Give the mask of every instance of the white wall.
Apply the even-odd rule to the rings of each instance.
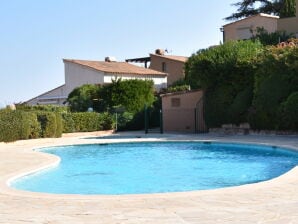
[[[165,76],[158,76],[154,75],[150,76],[146,75],[147,76],[128,74],[118,74],[120,75],[113,74],[109,74],[105,73],[104,79],[104,83],[111,83],[113,79],[120,78],[123,80],[135,79],[148,80],[153,80],[155,89],[158,90],[159,90],[162,88],[166,88],[167,86],[167,77]]]
[[[104,82],[104,73],[81,65],[66,61],[65,63],[64,61],[65,67],[65,80],[66,90],[68,94],[76,87],[78,87],[84,84],[103,84]]]
[[[90,68],[75,63],[64,61],[65,67],[65,85],[56,88],[38,96],[26,102],[31,105],[42,104],[58,104],[62,105],[67,98],[70,92],[75,88],[80,86],[84,84],[102,84],[111,83],[113,78],[114,79],[117,77],[122,78],[122,80],[135,79],[140,79],[144,80],[148,79],[153,80],[155,89],[159,90],[167,87],[167,76],[147,75],[143,75],[121,74],[117,75],[109,73],[106,73]]]

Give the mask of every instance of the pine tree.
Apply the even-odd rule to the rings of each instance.
[[[262,13],[270,14],[279,16],[283,18],[283,17],[287,17],[294,16],[295,14],[295,0],[275,0],[271,1],[267,0],[241,0],[243,1],[232,4],[237,7],[238,7],[237,12],[225,18],[227,20],[235,20]]]
[[[278,15],[282,18],[288,17],[292,17],[295,16],[296,12],[295,7],[296,9],[296,4],[295,0],[283,0],[283,4],[281,8],[280,15]]]

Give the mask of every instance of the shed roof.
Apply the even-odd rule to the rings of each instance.
[[[259,14],[254,15],[241,19],[238,20],[224,25],[222,26],[224,27],[240,22],[240,21],[249,20],[252,18],[257,17],[265,17],[273,19],[279,19],[279,16],[276,16],[268,14],[263,13],[259,13]]]
[[[155,54],[151,54],[149,55],[153,56],[151,55],[164,58],[171,60],[179,61],[185,63],[188,59],[189,58],[184,56],[168,55],[163,55]]]

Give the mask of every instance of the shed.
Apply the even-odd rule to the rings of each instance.
[[[204,117],[203,90],[192,90],[190,91],[186,91],[170,93],[165,94],[161,95],[162,99],[163,124],[164,132],[179,132],[198,133],[207,132],[207,128],[205,124]]]

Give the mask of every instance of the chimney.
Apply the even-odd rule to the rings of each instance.
[[[116,62],[117,61],[115,57],[111,56],[107,56],[106,58],[105,56],[105,62]]]
[[[160,55],[164,55],[165,53],[166,52],[162,49],[156,49],[155,52],[155,54]]]

